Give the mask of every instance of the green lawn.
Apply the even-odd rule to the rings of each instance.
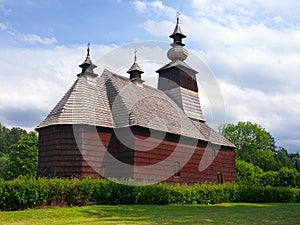
[[[106,206],[91,206],[68,208],[51,208],[28,210],[13,212],[0,212],[0,224],[12,224],[16,225],[25,224],[37,224],[41,225],[54,224],[120,224],[207,224],[294,224],[292,225],[300,224],[300,204],[235,204],[229,204],[211,205],[207,206],[203,205],[168,205],[164,206],[150,205],[128,205]]]

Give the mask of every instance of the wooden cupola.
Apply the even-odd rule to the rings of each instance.
[[[85,61],[81,64],[78,66],[82,68],[82,72],[76,76],[89,75],[95,77],[96,77],[99,75],[93,72],[94,69],[98,67],[94,64],[92,62],[90,58],[90,44],[88,43],[87,51],[87,55]]]
[[[182,43],[182,39],[187,37],[186,36],[186,35],[183,34],[180,27],[179,22],[179,17],[177,17],[177,21],[173,34],[172,33],[169,37],[173,39],[174,41],[173,40],[173,45],[176,44],[176,45],[185,46],[185,45],[186,44]]]
[[[141,74],[145,72],[139,67],[139,66],[137,62],[137,57],[136,52],[137,54],[137,50],[135,50],[134,53],[134,61],[132,65],[127,72],[127,73],[131,74],[130,75],[129,79],[134,83],[140,86],[142,86],[143,82],[144,82],[141,78]]]

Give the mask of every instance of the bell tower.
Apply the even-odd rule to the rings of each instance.
[[[188,56],[188,51],[184,47],[185,45],[182,40],[187,37],[182,33],[179,21],[179,17],[177,17],[177,22],[173,33],[169,37],[173,39],[173,43],[169,44],[172,45],[167,54],[167,57],[172,61],[155,72],[159,73],[158,89],[163,91],[180,107],[181,107],[188,117],[192,119],[204,122],[205,120],[202,111],[199,99],[198,91],[198,87],[196,79],[196,75],[198,72],[192,68],[186,63],[184,62]]]

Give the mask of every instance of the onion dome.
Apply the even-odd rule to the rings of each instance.
[[[186,49],[179,45],[175,45],[167,52],[167,56],[170,60],[174,61],[177,60],[184,61],[188,56],[188,51]]]

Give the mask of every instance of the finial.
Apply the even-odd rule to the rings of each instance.
[[[176,14],[177,21],[177,25],[180,24],[180,18],[181,14],[182,13],[178,12]]]
[[[90,55],[90,43],[88,43],[87,46],[87,57],[91,56]]]
[[[134,62],[138,61],[137,60],[137,56],[136,52],[137,54],[137,49],[135,49],[134,52]]]

